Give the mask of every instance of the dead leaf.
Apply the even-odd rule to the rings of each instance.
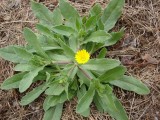
[[[134,56],[122,56],[121,59],[122,64],[125,65],[129,65],[133,64],[133,62],[132,57]]]
[[[142,56],[142,59],[147,61],[149,63],[154,64],[158,64],[160,62],[155,58],[154,58],[149,54],[144,54],[146,55]]]

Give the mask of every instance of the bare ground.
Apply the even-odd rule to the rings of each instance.
[[[113,47],[109,47],[109,51],[106,57],[113,57],[121,60],[121,61],[128,69],[127,73],[138,78],[144,82],[151,90],[150,94],[146,96],[141,96],[128,91],[124,91],[118,88],[115,88],[115,92],[118,97],[122,102],[123,106],[124,105],[130,120],[160,120],[160,0],[126,0],[126,2],[122,17],[118,22],[114,30],[115,31],[119,30],[122,26],[126,28],[125,35],[122,40]],[[34,26],[37,21],[34,17],[30,9],[29,0],[0,0],[0,47],[4,47],[8,45],[17,44],[26,44],[22,35],[22,29],[25,27],[29,27],[34,29]],[[24,107],[19,105],[19,102],[22,96],[17,90],[13,90],[7,91],[0,90],[0,120],[41,120],[43,116],[42,101],[43,103],[43,95],[37,100],[31,104]],[[111,118],[106,114],[99,113],[92,104],[92,108],[90,118],[84,118],[79,115],[75,113],[76,99],[75,99],[70,102],[66,102],[64,108],[62,120],[110,120]],[[86,15],[89,9],[95,2],[100,2],[104,7],[108,2],[108,0],[72,0],[71,3],[80,11],[81,15]],[[0,59],[0,84],[8,77],[14,74],[13,68],[13,64],[4,60]],[[57,0],[36,0],[42,2],[52,11],[57,4]]]

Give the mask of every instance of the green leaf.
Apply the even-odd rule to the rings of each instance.
[[[124,76],[116,80],[110,82],[110,84],[117,86],[125,90],[132,91],[136,92],[137,94],[144,95],[151,93],[150,92],[149,88],[139,80],[137,80],[137,79],[133,77],[127,76],[124,75]]]
[[[50,73],[46,72],[46,82],[50,82],[49,81],[51,77]]]
[[[58,25],[60,26],[56,26],[51,29],[56,33],[60,34],[61,35],[70,36],[70,35],[75,33],[75,30],[70,27],[62,25]]]
[[[75,52],[77,51],[78,47],[78,42],[77,38],[73,35],[72,34],[69,38],[69,45],[71,49]]]
[[[59,47],[55,47],[49,46],[45,46],[41,48],[44,49],[42,50],[49,52],[47,51],[56,50],[61,50],[63,48]],[[37,52],[32,48],[28,49],[29,52],[33,53]]]
[[[73,65],[69,72],[68,71],[69,77],[69,79],[70,77],[72,81],[77,73],[78,69],[79,68],[75,65]]]
[[[87,78],[84,73],[80,70],[78,70],[77,75],[79,78],[80,85],[85,84],[88,86],[90,85],[90,79]],[[84,72],[88,74],[88,71],[84,70]]]
[[[125,0],[111,0],[107,7],[105,8],[101,18],[103,23],[105,24],[105,31],[107,31],[107,32],[114,27],[117,21],[121,15],[123,6],[124,6]]]
[[[22,72],[26,71],[30,71],[34,69],[35,68],[37,67],[33,65],[28,63],[20,63],[22,64],[17,64],[14,68],[15,71],[22,71]]]
[[[47,106],[43,109],[45,110],[49,109],[49,107],[51,107],[56,105],[60,102],[59,101],[60,96],[53,96],[49,99],[48,100]],[[47,107],[48,105],[48,108]]]
[[[32,83],[34,78],[37,76],[39,71],[43,70],[44,66],[40,67],[39,67],[33,70],[26,74],[20,82],[19,86],[19,90],[21,93],[28,89]]]
[[[98,92],[96,92],[93,100],[95,105],[98,110],[98,111],[103,112],[104,111],[103,108],[103,103],[97,93]]]
[[[61,84],[57,82],[58,83],[55,83],[51,84],[47,90],[46,89],[45,94],[50,95],[60,95],[64,90],[64,86]]]
[[[51,107],[55,106],[60,103],[63,103],[68,99],[66,94],[64,91],[61,95],[57,96],[47,96],[45,100],[43,105],[43,109],[46,111],[47,110]],[[69,98],[70,100],[73,96],[74,95],[69,93]]]
[[[65,55],[72,58],[73,60],[75,55],[75,54],[73,50],[60,39],[59,38],[59,43],[60,43],[62,48],[63,48]]]
[[[113,32],[109,35],[111,35],[111,38],[106,41],[105,40],[105,45],[103,46],[109,46],[114,45],[117,41],[118,43],[118,39],[119,40],[123,37],[124,33],[124,29],[122,29],[118,32]]]
[[[14,47],[14,50],[17,55],[18,56],[22,58],[23,59],[28,61],[32,59],[33,55],[34,54],[29,53],[28,51],[23,48],[18,47]]]
[[[54,23],[54,20],[52,16],[53,13],[47,8],[42,4],[40,3],[38,3],[32,0],[31,3],[31,7],[33,12],[37,18],[43,21],[47,21],[45,22],[52,24]]]
[[[26,73],[20,73],[16,74],[13,76],[9,78],[8,78],[2,83],[1,88],[2,89],[7,90],[15,88],[18,88],[19,86],[20,81]]]
[[[14,49],[14,47],[16,46],[10,45],[12,46],[3,47],[5,48],[0,48],[0,57],[1,57],[6,60],[10,61],[14,63],[19,63],[25,61],[23,59],[16,55],[18,54],[15,54]]]
[[[101,97],[101,99],[103,103],[103,107],[104,111],[109,113],[112,117],[113,118],[115,118],[117,120],[128,120],[127,114],[126,113],[121,104],[116,97],[112,94],[105,93],[103,97]]]
[[[128,120],[128,118],[125,110],[120,102],[116,97],[116,96],[113,95],[114,102],[116,107],[119,111],[119,115],[117,116],[117,120],[119,119],[122,120]]]
[[[101,51],[100,51],[98,56],[96,57],[99,58],[105,58],[107,51],[107,49],[106,48],[102,48]]]
[[[107,71],[98,78],[101,82],[103,82],[107,83],[111,81],[116,80],[122,77],[126,71],[126,68],[123,66],[120,66],[116,67],[112,69]]]
[[[75,30],[80,31],[82,27],[82,21],[79,21],[77,18],[76,21],[76,26],[75,24],[76,28],[77,29]],[[75,27],[74,27],[74,28],[75,28]]]
[[[54,54],[49,54],[50,57],[56,61],[62,61],[60,60],[66,61],[70,61],[72,60],[68,57],[64,55]]]
[[[79,14],[78,13],[73,6],[72,6],[67,2],[65,1],[67,0],[59,0],[59,7],[62,14],[65,19],[70,20],[68,19],[72,19],[77,20],[75,19],[80,18]]]
[[[53,115],[55,108],[53,107],[51,108],[46,111],[45,112],[43,118],[43,120],[54,120],[54,116]]]
[[[93,16],[89,18],[86,22],[85,26],[87,31],[90,30],[94,29],[96,26],[97,20],[97,16]]]
[[[26,105],[32,102],[37,98],[41,95],[39,94],[42,94],[45,90],[47,87],[45,83],[35,88],[30,92],[28,93],[23,97],[22,98],[20,104],[22,105]]]
[[[25,39],[37,52],[38,53],[43,56],[47,58],[48,58],[47,54],[45,53],[40,44],[37,38],[37,37],[32,30],[28,28],[24,28],[23,34],[24,34]]]
[[[80,113],[79,114],[85,117],[89,117],[90,113],[90,108],[87,108],[84,112]]]
[[[95,5],[91,8],[89,12],[91,16],[99,16],[97,15],[101,14],[102,10],[102,8],[100,4],[99,3],[95,3]]]
[[[79,100],[76,110],[77,113],[82,113],[86,111],[89,107],[93,99],[95,92],[95,83],[91,83],[89,89],[85,95],[84,93],[84,96]]]
[[[55,8],[52,14],[53,16],[53,18],[52,18],[54,22],[54,25],[58,26],[56,25],[61,25],[63,22],[63,18],[61,14],[61,12],[59,8]]]
[[[99,30],[104,30],[104,24],[102,22],[101,18],[99,18],[98,21],[97,25]]]
[[[116,118],[116,120],[128,120],[127,114],[126,113],[124,109],[119,101],[114,95],[115,94],[109,93],[105,92],[107,93],[102,96],[99,96],[97,93],[95,96],[94,101],[97,108],[102,112],[104,111],[109,113],[112,117],[112,118]]]
[[[85,84],[84,86],[83,84],[77,94],[78,100],[79,102],[80,100],[83,96],[85,94],[86,94],[87,91],[86,90]],[[82,116],[87,117],[90,115],[90,108],[89,108],[84,111],[85,112],[80,113]]]
[[[80,99],[84,96],[82,95],[86,94],[87,90],[86,91],[86,86],[84,85],[82,85],[78,91],[77,93],[78,101],[80,101]]]
[[[97,30],[99,31],[94,32],[87,38],[82,42],[82,44],[90,42],[103,43],[104,43],[111,38],[111,35],[110,34],[105,32],[106,31],[101,30]]]
[[[103,104],[106,104],[108,107],[108,109],[112,109],[113,111],[117,112],[117,109],[114,102],[112,94],[106,93],[103,95],[104,101],[103,99]]]
[[[50,98],[54,97],[55,99],[55,96],[51,96],[47,96],[44,101],[43,106],[44,111],[47,111],[51,106],[52,105],[48,102],[52,99]]]
[[[94,52],[103,47],[109,46],[113,45],[117,42],[123,37],[124,33],[124,28],[123,28],[118,32],[114,32],[110,33],[111,37],[110,39],[109,37],[109,39],[104,42],[106,43],[100,43],[95,46],[93,52]]]
[[[60,104],[56,105],[56,106],[51,108],[45,112],[43,120],[60,120],[61,118],[63,108],[63,104]]]
[[[60,120],[61,118],[63,106],[63,104],[59,104],[55,106],[55,110],[53,116],[54,120]],[[49,120],[50,120],[50,119],[49,118]]]
[[[90,59],[86,64],[82,65],[84,69],[90,70],[101,71],[101,72],[109,70],[114,68],[120,65],[120,61],[113,59],[109,59],[104,58],[100,59]]]
[[[45,26],[41,24],[37,24],[36,27],[40,32],[48,37],[51,37],[49,38],[55,39],[54,34],[50,29]]]

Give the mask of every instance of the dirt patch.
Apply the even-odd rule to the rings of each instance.
[[[115,92],[117,96],[122,102],[123,106],[124,105],[130,120],[160,120],[160,16],[160,0],[126,0],[126,2],[122,17],[121,17],[113,31],[119,30],[121,27],[125,27],[125,35],[121,41],[114,46],[109,48],[108,57],[113,57],[121,60],[124,65],[128,68],[127,74],[134,76],[139,79],[143,81],[146,85],[150,87],[151,91],[150,95],[144,96],[140,96],[131,92],[125,91],[115,87]],[[25,27],[29,27],[34,29],[34,26],[37,21],[33,15],[30,8],[29,0],[1,0],[0,9],[0,47],[4,47],[8,45],[15,44],[26,44],[22,35],[22,29]],[[41,120],[43,115],[42,103],[43,101],[43,96],[31,104],[27,106],[23,107],[19,105],[20,98],[23,97],[16,90],[4,91],[0,90],[0,120]],[[89,118],[84,118],[79,115],[75,113],[76,99],[75,99],[70,102],[65,102],[62,120],[110,120],[111,118],[106,114],[99,113],[95,108],[93,104],[92,107],[91,114]],[[86,15],[89,9],[95,2],[100,2],[104,7],[109,0],[71,0],[70,2],[75,6],[82,15]],[[4,79],[14,74],[13,67],[14,65],[11,63],[0,59],[0,83],[2,83]],[[52,11],[57,4],[57,0],[36,0],[42,2]]]

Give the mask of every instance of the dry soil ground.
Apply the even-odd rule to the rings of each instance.
[[[132,75],[138,78],[144,82],[151,90],[150,94],[146,96],[140,96],[131,92],[123,91],[121,89],[115,88],[115,92],[118,97],[122,102],[128,114],[130,120],[160,120],[160,0],[126,0],[126,2],[122,16],[113,31],[119,30],[122,26],[126,28],[124,36],[122,40],[113,47],[109,47],[109,51],[106,57],[113,57],[121,60],[124,65],[128,67],[128,74]],[[0,47],[4,47],[8,45],[15,44],[25,44],[24,39],[22,35],[22,29],[25,27],[29,27],[34,29],[35,23],[38,21],[34,17],[31,11],[29,0],[0,0]],[[0,120],[41,120],[43,115],[42,104],[43,100],[43,96],[31,104],[27,106],[23,107],[19,105],[19,101],[22,96],[15,90],[6,91],[0,90]],[[91,106],[92,108],[90,117],[87,119],[80,116],[75,113],[76,100],[74,100],[65,104],[63,114],[62,120],[110,120],[107,114],[100,114],[94,107],[94,105]],[[109,0],[72,0],[71,3],[80,11],[81,15],[86,15],[89,9],[95,2],[99,2],[105,7]],[[0,59],[0,85],[4,80],[4,79],[14,74],[13,68],[13,64],[4,60]],[[36,0],[43,3],[51,10],[53,10],[57,4],[57,0]]]

